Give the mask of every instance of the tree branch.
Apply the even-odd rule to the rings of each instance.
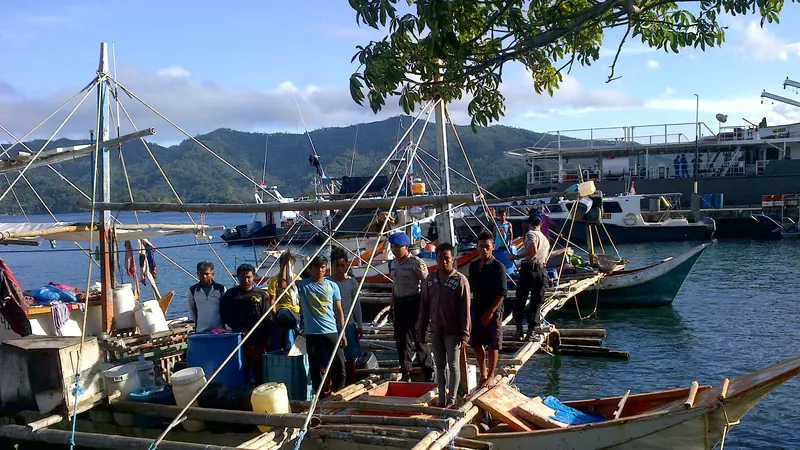
[[[625,33],[618,46],[618,48],[613,61],[610,67],[611,71],[607,80],[606,79],[606,83],[609,83],[619,78],[619,77],[614,78],[615,68],[623,46],[626,40],[629,35],[631,30],[631,26],[629,24]]]

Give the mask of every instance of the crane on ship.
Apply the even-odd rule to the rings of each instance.
[[[764,90],[761,95],[762,101],[763,103],[763,98],[767,98],[784,103],[791,105],[791,106],[800,107],[800,102],[795,100],[794,100],[774,94],[768,92]],[[787,86],[789,86],[800,89],[800,82],[794,81],[787,77],[785,80],[783,86],[785,90]]]

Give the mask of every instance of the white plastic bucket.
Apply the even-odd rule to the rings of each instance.
[[[134,311],[135,322],[139,329],[141,335],[145,335],[170,330],[163,312],[160,307],[159,302],[155,300],[151,300],[139,304]]]
[[[113,290],[113,305],[115,324],[115,329],[124,329],[136,327],[136,321],[134,317],[134,311],[136,304],[131,284],[122,284]]]
[[[154,365],[153,361],[144,361],[142,362],[136,362],[137,373],[140,383],[141,387],[148,387],[156,385]]]
[[[206,382],[205,374],[202,368],[198,367],[190,367],[176,372],[172,375],[171,380],[173,388],[173,392],[177,406],[186,406],[192,398],[201,388]],[[186,420],[181,424],[188,432],[195,432],[204,430],[205,426],[202,421],[192,420]],[[193,402],[192,406],[197,406],[197,402]]]
[[[110,396],[118,391],[122,394],[117,400],[127,400],[130,393],[140,389],[141,385],[138,377],[136,365],[130,363],[114,367],[103,372],[104,378],[104,385],[106,394]],[[121,426],[133,426],[134,422],[134,415],[114,412],[113,414],[115,422]]]
[[[270,382],[258,386],[254,389],[251,395],[251,402],[253,411],[270,414],[276,414],[291,413],[291,409],[286,386],[282,383]],[[266,426],[259,426],[260,432],[266,432],[270,431],[272,427]]]

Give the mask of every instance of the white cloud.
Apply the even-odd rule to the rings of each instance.
[[[664,92],[659,95],[660,98],[666,98],[670,97],[676,93],[677,92],[674,88],[670,87],[667,87]]]
[[[712,117],[718,113],[729,115],[731,123],[745,123],[744,119],[757,123],[765,116],[770,124],[784,124],[800,122],[800,108],[793,107],[766,99],[762,102],[759,97],[750,96],[718,99],[705,99],[701,97],[699,103],[699,112],[706,117]],[[646,109],[694,112],[697,107],[696,98],[692,96],[688,98],[655,98],[647,100],[644,104]]]
[[[385,119],[401,113],[397,98],[389,98],[383,110],[376,116],[367,105],[359,106],[351,99],[347,83],[332,85],[310,84],[298,87],[290,80],[262,89],[231,86],[202,80],[181,66],[170,66],[151,72],[134,65],[120,65],[120,73],[124,74],[119,81],[131,91],[192,134],[202,134],[218,128],[230,128],[245,131],[296,131],[298,114],[295,98],[309,129]],[[567,116],[615,109],[641,107],[641,102],[616,88],[588,88],[572,76],[565,76],[560,88],[552,97],[535,93],[530,75],[520,70],[507,76],[501,88],[506,98],[506,114],[503,122],[548,116]],[[0,80],[0,122],[17,135],[23,135],[83,86],[76,85],[35,97],[24,97],[11,85]],[[156,140],[170,142],[182,139],[182,135],[135,100],[121,94],[122,104],[127,108],[137,126],[157,128]],[[87,130],[94,128],[95,117],[93,93],[59,133],[57,137],[85,137]],[[470,98],[466,97],[447,106],[454,121],[461,124],[469,123],[470,119],[466,111]],[[66,108],[35,133],[31,138],[48,138],[71,109]],[[122,133],[133,132],[123,115]],[[9,140],[4,136],[0,136],[0,142]]]
[[[654,60],[651,59],[646,62],[646,66],[651,69],[656,69],[660,68],[660,65],[658,61]]]
[[[191,73],[186,69],[182,67],[178,66],[173,66],[161,69],[156,72],[157,76],[165,77],[180,78],[187,78],[191,76]]]
[[[634,44],[626,43],[623,47],[620,53],[620,56],[632,56],[650,53],[655,51],[657,49],[644,44]],[[618,47],[609,47],[605,46],[600,48],[600,58],[615,57]]]
[[[740,41],[737,47],[740,51],[750,57],[760,61],[779,60],[786,60],[793,56],[800,56],[800,42],[790,42],[767,29],[761,27],[758,21],[751,21],[742,30],[740,26],[733,28],[739,30],[741,35]]]

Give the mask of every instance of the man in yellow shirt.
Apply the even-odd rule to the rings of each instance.
[[[280,257],[279,262],[280,266],[279,273],[270,279],[267,289],[268,295],[276,302],[275,309],[275,334],[273,338],[273,349],[289,351],[291,346],[287,337],[289,332],[296,329],[300,321],[300,308],[298,294],[296,285],[288,286],[295,277],[293,270],[296,257],[286,250]],[[280,299],[279,297],[288,287],[288,291]]]

